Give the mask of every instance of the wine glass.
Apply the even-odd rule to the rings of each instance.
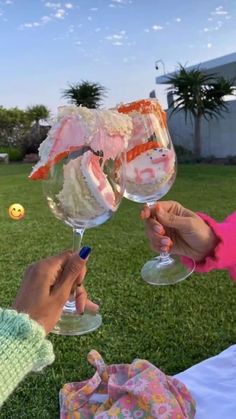
[[[166,115],[156,100],[141,100],[132,103],[122,104],[117,108],[119,112],[129,115],[132,119],[133,125],[133,131],[128,146],[128,150],[126,156],[126,179],[124,196],[129,200],[140,203],[145,203],[149,206],[154,205],[156,201],[166,195],[174,183],[176,176],[177,163],[174,149],[167,126]],[[160,255],[145,263],[141,271],[142,278],[148,283],[154,285],[167,285],[174,284],[185,279],[193,272],[195,265],[193,259],[191,266],[187,267],[182,264],[178,257],[171,255],[167,252],[161,252]]]
[[[118,112],[110,111],[89,110],[85,108],[70,108],[61,110],[62,115],[51,130],[48,137],[40,148],[41,160],[31,176],[34,179],[43,176],[43,190],[50,208],[54,216],[73,228],[73,251],[78,251],[81,246],[82,239],[85,229],[95,227],[107,221],[119,207],[124,191],[124,167],[123,160],[127,134],[121,124],[123,120]],[[53,332],[57,334],[68,335],[81,335],[95,330],[102,324],[102,318],[100,314],[94,314],[88,311],[81,315],[77,313],[75,303],[75,287],[71,292],[69,300],[64,307],[62,315]],[[44,157],[47,152],[47,159]]]

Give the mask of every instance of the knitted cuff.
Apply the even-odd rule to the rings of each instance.
[[[212,254],[196,264],[196,272],[208,272],[215,269],[227,269],[229,272],[233,280],[236,280],[236,259],[235,246],[232,244],[235,243],[236,224],[229,220],[219,223],[207,215],[202,213],[197,213],[211,228],[219,241]],[[181,260],[185,265],[190,266],[191,263],[188,257],[182,257]]]
[[[54,360],[53,348],[51,342],[45,339],[45,330],[35,321],[31,319],[28,314],[23,313],[19,313],[14,310],[8,309],[0,309],[0,404],[3,402],[25,376],[25,375],[31,371],[39,371],[47,365],[51,364]]]

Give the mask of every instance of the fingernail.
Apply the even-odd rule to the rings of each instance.
[[[85,260],[88,256],[90,253],[92,249],[88,246],[85,246],[80,250],[79,255],[81,258],[81,259]]]
[[[162,244],[160,245],[166,246],[170,244],[170,239],[168,238],[163,238],[164,239],[161,239],[160,243]]]
[[[153,230],[160,234],[163,232],[163,227],[158,225],[154,225],[153,229],[155,229]]]
[[[163,210],[160,204],[157,204],[156,207],[156,209],[159,214],[163,214]]]
[[[145,214],[144,211],[141,211],[140,216],[141,219],[144,219],[145,218]]]

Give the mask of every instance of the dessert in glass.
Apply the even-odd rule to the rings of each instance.
[[[40,145],[39,152],[40,160],[33,169],[30,178],[43,181],[43,190],[48,204],[54,216],[73,228],[73,251],[78,251],[81,246],[82,237],[85,229],[97,226],[107,221],[119,207],[124,191],[124,167],[123,161],[128,140],[132,131],[132,123],[129,117],[121,114],[114,110],[104,110],[90,109],[83,107],[68,106],[59,108],[58,115],[45,141]],[[102,319],[100,314],[94,314],[88,311],[81,315],[76,312],[75,299],[75,290],[73,287],[69,300],[65,305],[62,315],[53,332],[64,335],[81,335],[95,330],[101,325]]]
[[[129,140],[126,158],[126,179],[124,196],[132,201],[140,203],[145,203],[149,206],[154,205],[157,201],[167,194],[175,181],[177,164],[175,151],[168,131],[166,114],[156,100],[147,99],[119,105],[117,109],[120,113],[125,114],[131,117],[133,125],[133,130]],[[182,264],[178,257],[170,255],[168,252],[162,252],[159,256],[145,263],[141,271],[142,278],[148,283],[154,285],[169,285],[181,281],[186,278],[193,272],[195,264],[192,260],[192,267],[187,267]]]

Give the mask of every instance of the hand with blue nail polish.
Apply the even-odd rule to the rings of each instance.
[[[60,317],[65,303],[68,299],[71,293],[72,288],[76,287],[76,307],[79,313],[83,314],[84,310],[87,309],[95,313],[98,311],[99,307],[89,300],[85,289],[83,283],[87,270],[86,264],[91,251],[91,247],[83,247],[79,253],[73,253],[69,251],[63,253],[37,262],[29,266],[25,273],[23,281],[13,304],[13,308],[19,312],[27,313],[33,319],[43,326],[47,334],[53,329]]]

